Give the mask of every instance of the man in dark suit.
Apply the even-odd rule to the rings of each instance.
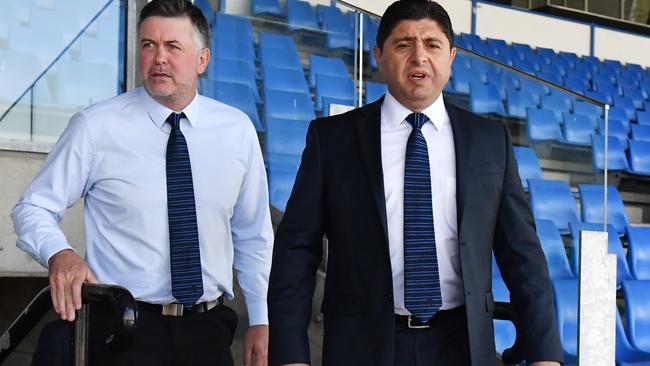
[[[270,326],[269,365],[306,364],[310,362],[308,334],[316,271],[322,257],[322,235],[328,238],[328,260],[322,311],[324,315],[323,365],[427,365],[431,366],[494,365],[496,360],[493,333],[494,302],[491,290],[491,257],[493,250],[507,287],[518,319],[522,354],[531,365],[558,365],[562,358],[547,265],[535,232],[534,221],[519,178],[507,127],[444,103],[441,91],[448,80],[455,52],[451,22],[446,11],[434,1],[401,0],[388,7],[378,29],[375,57],[388,85],[388,93],[379,101],[341,115],[313,121],[308,130],[307,143],[291,197],[276,235],[268,298]]]

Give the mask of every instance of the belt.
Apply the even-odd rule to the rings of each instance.
[[[410,315],[403,315],[395,314],[395,321],[396,325],[401,326],[405,328],[412,329],[427,329],[431,327],[433,323],[455,315],[462,312],[463,314],[465,311],[465,305],[453,309],[445,310],[438,310],[434,315],[428,322],[424,323],[419,322],[414,318]]]
[[[179,303],[163,304],[153,304],[136,300],[138,310],[150,312],[166,316],[180,317],[186,315],[204,313],[224,303],[224,298],[222,294],[218,299],[212,301],[208,301],[196,304],[188,308]]]

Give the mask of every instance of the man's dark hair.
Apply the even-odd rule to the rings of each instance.
[[[453,32],[451,20],[447,12],[441,5],[434,1],[426,0],[399,0],[389,6],[381,19],[376,38],[376,43],[380,50],[383,50],[383,46],[385,41],[400,21],[407,20],[413,20],[430,19],[438,23],[444,33],[449,41],[450,48],[453,48]]]
[[[194,26],[200,37],[201,47],[205,48],[209,47],[210,32],[207,20],[199,8],[194,5],[189,1],[185,0],[153,0],[143,7],[139,15],[138,28],[145,19],[153,16],[170,17],[188,17]]]

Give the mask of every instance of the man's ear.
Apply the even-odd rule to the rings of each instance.
[[[199,52],[198,65],[198,74],[201,75],[206,69],[210,59],[211,54],[209,48],[204,48]]]
[[[381,49],[377,46],[376,45],[373,49],[373,52],[375,60],[378,66],[379,71],[381,72],[382,70],[382,64],[381,59],[382,53]]]

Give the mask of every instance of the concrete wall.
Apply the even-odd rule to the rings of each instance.
[[[28,255],[16,247],[16,237],[10,215],[10,211],[41,165],[47,154],[40,152],[32,152],[10,151],[2,149],[18,149],[22,147],[15,144],[0,142],[0,185],[2,194],[0,194],[0,276],[36,276],[46,275],[46,270],[37,263]],[[84,239],[83,210],[81,202],[68,211],[62,223],[62,227],[68,239],[79,253],[83,255]],[[30,149],[35,150],[47,151],[49,147],[33,145]]]
[[[611,29],[596,27],[595,34],[594,55],[602,59],[607,59],[618,60],[625,63],[634,63],[642,65],[650,66],[650,38]]]

